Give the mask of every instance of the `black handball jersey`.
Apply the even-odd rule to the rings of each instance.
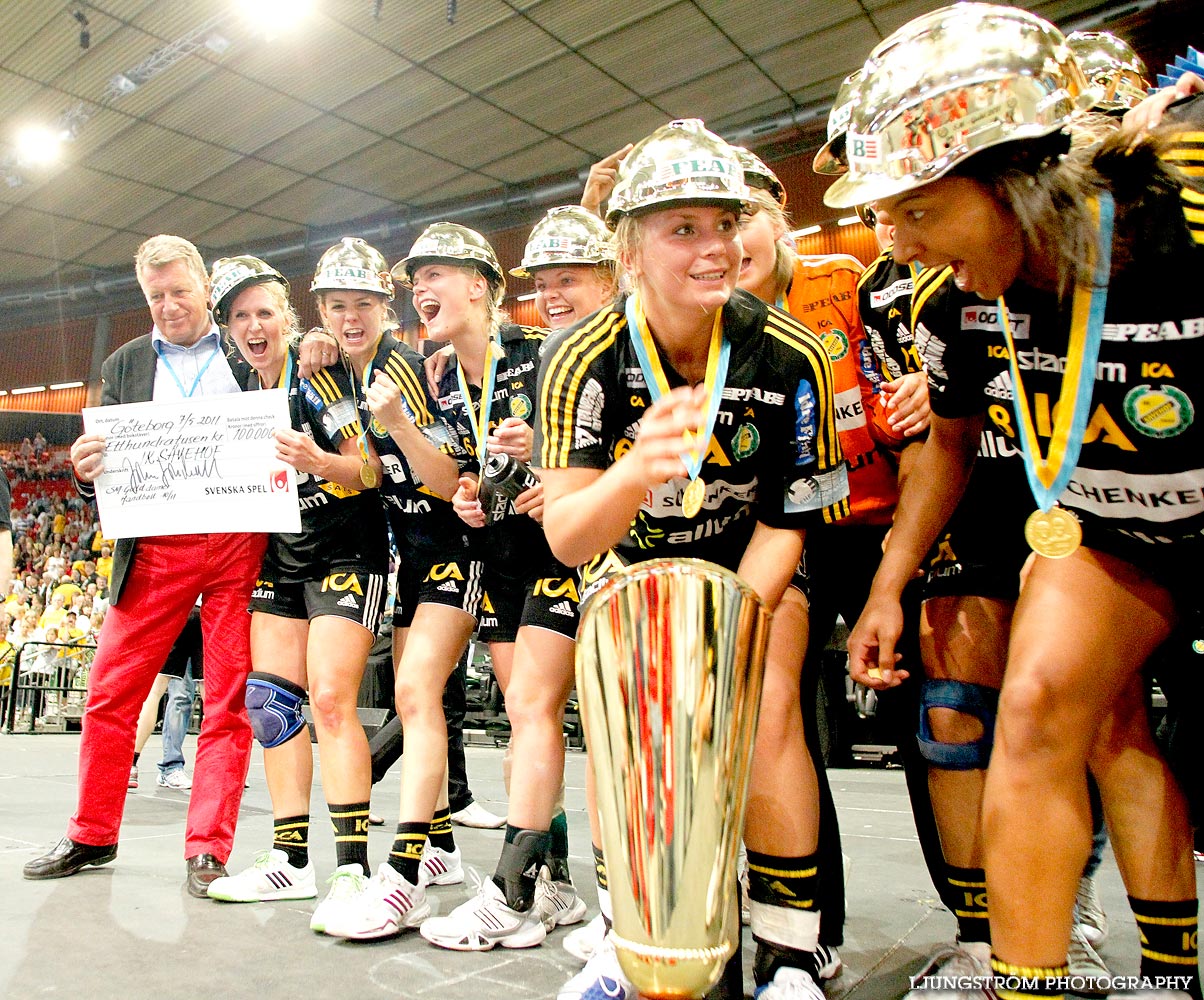
[[[1140,233],[1125,232],[1125,206],[1117,205],[1117,241],[1134,249],[1115,271],[1108,289],[1100,349],[1079,459],[1059,502],[1079,516],[1097,547],[1106,548],[1109,533],[1117,533],[1124,541],[1157,544],[1200,538],[1204,530],[1204,436],[1196,408],[1204,399],[1204,299],[1198,285],[1204,270],[1204,245],[1194,240],[1181,191],[1165,185],[1148,190]],[[915,333],[928,363],[932,411],[950,417],[985,411],[1010,448],[1015,446],[1014,387],[997,303],[947,295],[924,306]],[[1066,364],[1071,302],[1017,283],[1005,293],[1021,378],[1043,454],[1047,453]]]
[[[891,249],[887,249],[864,270],[858,282],[858,307],[872,356],[860,359],[862,369],[877,392],[883,380],[891,381],[922,369],[922,359],[914,344],[910,323],[910,303],[916,277],[914,267],[895,263]]]
[[[271,533],[264,564],[270,566],[275,581],[295,583],[323,578],[328,568],[355,564],[375,573],[387,571],[387,544],[383,512],[376,497],[370,493],[351,490],[312,474],[297,472],[298,496],[303,526],[300,533]],[[307,380],[297,374],[295,353],[290,351],[288,396],[291,426],[313,439],[324,452],[337,453],[342,442],[357,437],[361,430],[347,372],[339,365],[316,372]]]
[[[615,549],[622,563],[669,556],[697,557],[736,570],[757,520],[773,527],[801,529],[815,523],[836,521],[848,513],[848,478],[837,435],[831,365],[819,340],[789,314],[770,309],[753,295],[737,290],[722,311],[723,335],[732,348],[719,411],[699,477],[707,487],[701,510],[693,517],[685,517],[682,495],[689,480],[679,477],[648,491],[625,539]],[[537,460],[545,468],[581,467],[605,470],[631,448],[640,420],[653,401],[629,334],[623,297],[579,325],[552,336],[545,349],[540,381]],[[686,382],[661,358],[670,388]]]
[[[459,460],[464,457],[458,438],[446,422],[427,389],[422,355],[386,331],[382,336],[365,376],[357,382],[356,397],[361,422],[366,426],[383,466],[383,480],[379,491],[387,511],[395,542],[403,560],[409,550],[441,545],[455,538],[461,540],[467,528],[455,513],[449,500],[439,496],[423,484],[392,437],[372,415],[365,399],[363,387],[372,384],[378,372],[383,372],[399,389],[403,408],[425,438],[441,452]]]
[[[533,427],[536,423],[535,401],[540,353],[548,332],[540,328],[504,323],[497,336],[504,354],[498,361],[487,431],[492,432],[507,417],[517,417]],[[553,557],[545,539],[542,526],[526,514],[516,514],[511,504],[510,513],[501,520],[471,533],[476,555],[488,564],[510,563],[517,559],[528,565],[543,564]],[[439,385],[438,406],[459,440],[461,448],[461,471],[473,473],[480,472],[473,427],[481,405],[481,387],[469,385],[470,400],[466,402],[460,389],[454,357],[449,362]]]

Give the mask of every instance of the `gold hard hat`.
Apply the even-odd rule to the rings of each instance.
[[[1094,105],[1093,110],[1109,113],[1126,111],[1136,106],[1147,96],[1150,85],[1147,69],[1142,59],[1128,43],[1108,31],[1095,32],[1077,31],[1067,36],[1066,40],[1091,86],[1102,92]]]
[[[533,270],[546,267],[580,265],[593,265],[615,261],[615,256],[608,229],[599,217],[581,206],[559,206],[551,209],[533,228],[528,239],[520,265],[510,270],[511,275],[522,278],[529,278]]]
[[[618,177],[607,206],[607,221],[612,227],[620,216],[678,201],[729,204],[738,211],[749,201],[749,194],[738,157],[733,148],[719,136],[707,130],[700,119],[684,119],[668,123],[638,142],[619,166]]]
[[[275,281],[283,285],[287,295],[290,284],[281,273],[261,259],[250,255],[219,258],[212,267],[210,279],[210,303],[215,320],[222,325],[227,325],[230,307],[238,293],[253,284]]]
[[[857,98],[857,87],[862,77],[862,71],[859,69],[845,78],[839,88],[827,122],[827,140],[817,153],[813,163],[813,170],[817,173],[836,176],[847,171],[847,163],[845,159],[845,140],[853,107]]]
[[[382,254],[361,238],[343,237],[340,242],[327,249],[320,258],[310,287],[311,292],[346,290],[365,291],[383,294],[389,301],[394,298],[393,281],[386,261]]]
[[[1096,97],[1060,31],[1046,20],[1018,8],[979,3],[959,3],[914,19],[878,45],[865,63],[845,140],[848,169],[825,193],[824,202],[838,209],[894,196],[937,179],[974,152],[1008,141],[1044,136],[1061,128],[1081,110],[1091,107]]]

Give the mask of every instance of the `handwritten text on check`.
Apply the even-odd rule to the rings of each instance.
[[[166,402],[135,403],[83,409],[85,431],[105,435],[104,471],[94,484],[104,534],[112,538],[214,532],[301,530],[294,469],[277,459],[273,430],[290,426],[285,390],[270,390]]]

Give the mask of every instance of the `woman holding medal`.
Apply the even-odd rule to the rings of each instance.
[[[264,749],[264,765],[274,813],[274,845],[244,871],[210,883],[210,897],[231,902],[310,898],[316,895],[314,871],[308,856],[309,802],[314,758],[300,705],[308,689],[322,761],[323,786],[335,828],[338,860],[329,895],[315,911],[311,927],[321,931],[326,916],[367,871],[366,832],[370,770],[366,737],[356,715],[356,695],[383,605],[386,540],[383,510],[365,485],[379,481],[380,464],[373,454],[362,458],[359,425],[349,380],[341,366],[320,370],[304,381],[297,374],[296,351],[289,340],[297,331],[285,278],[257,257],[223,258],[215,263],[211,282],[213,313],[259,376],[260,386],[287,390],[292,428],[276,432],[278,457],[297,469],[302,532],[272,535],[250,606],[253,673],[248,677],[247,706],[253,729]]]
[[[346,357],[363,432],[360,447],[380,454],[383,476],[380,491],[399,555],[393,621],[393,659],[396,671],[396,700],[405,735],[399,820],[389,857],[338,906],[325,915],[323,931],[332,936],[362,940],[385,937],[418,925],[430,912],[425,886],[454,884],[463,881],[461,858],[452,833],[445,781],[447,734],[442,701],[443,688],[472,634],[481,593],[480,564],[469,553],[466,532],[448,501],[456,487],[458,444],[423,387],[421,357],[385,329],[394,284],[383,255],[360,239],[346,238],[324,254],[313,282],[324,326],[336,337]]]
[[[586,908],[573,889],[567,862],[567,823],[558,829],[552,822],[564,767],[563,712],[572,684],[578,594],[572,571],[553,558],[542,533],[542,485],[511,491],[511,500],[492,506],[489,520],[478,498],[478,478],[496,467],[510,470],[505,476],[522,476],[531,457],[536,369],[545,331],[502,322],[499,307],[504,291],[503,273],[492,248],[479,233],[454,223],[429,225],[393,272],[412,290],[413,304],[433,341],[451,344],[456,352],[439,385],[438,404],[460,439],[466,456],[452,506],[471,529],[470,542],[483,564],[480,639],[488,641],[505,693],[515,767],[511,784],[505,841],[494,875],[480,882],[476,896],[446,915],[425,921],[420,932],[432,944],[455,950],[531,947],[540,944],[553,927],[581,921]]]
[[[897,597],[956,503],[978,445],[984,414],[1001,399],[1012,404],[1015,431],[1037,507],[1024,532],[1034,551],[1014,614],[984,800],[983,829],[995,973],[1037,981],[1035,992],[1015,978],[998,990],[1000,997],[1061,996],[1073,902],[1092,833],[1086,773],[1097,779],[1117,860],[1143,940],[1141,970],[1146,977],[1181,976],[1178,989],[1198,998],[1195,881],[1184,801],[1150,737],[1140,690],[1140,668],[1173,628],[1189,594],[1190,576],[1201,552],[1204,515],[1192,501],[1203,475],[1193,402],[1201,362],[1196,278],[1204,261],[1204,236],[1196,206],[1204,203],[1197,170],[1200,152],[1169,131],[1138,139],[1121,133],[1083,151],[1071,151],[1065,128],[1093,98],[1060,33],[1045,21],[1013,8],[974,4],[936,11],[904,27],[872,52],[848,135],[849,171],[825,196],[837,208],[871,201],[881,221],[895,226],[895,258],[950,270],[956,286],[996,305],[998,331],[950,316],[950,339],[927,347],[934,416],[930,437],[904,490],[869,604],[850,640],[851,665],[857,678],[878,688],[896,682],[893,651],[899,628]],[[904,96],[915,92],[950,108],[973,108],[973,115],[917,123]],[[946,40],[974,37],[974,84],[968,88]],[[1198,130],[1204,108],[1188,118]]]
[[[813,336],[790,317],[735,289],[743,256],[737,222],[749,195],[735,150],[696,120],[673,122],[638,143],[622,162],[607,217],[616,228],[616,253],[635,290],[583,323],[552,338],[545,349],[540,382],[539,458],[545,483],[545,521],[552,550],[568,564],[580,564],[586,589],[625,564],[662,556],[704,558],[739,572],[771,606],[778,602],[800,559],[804,527],[847,514],[847,478],[836,433],[830,363]],[[802,737],[797,663],[779,672],[768,662],[762,709],[775,723],[758,732],[746,829],[750,860],[775,871],[780,893],[815,900],[815,778]],[[814,981],[818,913],[813,906],[786,909],[757,878],[753,887],[753,929],[759,945],[754,977],[765,999],[822,996]],[[559,995],[578,998],[600,980],[623,983],[612,949],[604,946]],[[812,785],[800,816],[795,794],[788,808],[774,809],[784,787],[796,788],[809,772]]]

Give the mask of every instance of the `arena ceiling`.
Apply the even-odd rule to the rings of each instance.
[[[883,36],[939,0],[617,0],[314,0],[307,16],[295,16],[301,0],[277,5],[290,12],[269,41],[243,16],[254,0],[3,0],[0,4],[0,305],[5,327],[21,317],[47,322],[46,303],[58,302],[58,314],[102,311],[107,297],[130,290],[131,254],[145,236],[166,230],[191,237],[209,258],[224,250],[305,251],[358,226],[404,229],[441,212],[505,206],[571,200],[585,168],[597,158],[674,117],[694,116],[752,146],[790,132],[815,138],[839,82]],[[13,137],[21,124],[39,121],[73,134],[57,164],[36,167],[17,159]],[[1063,26],[1159,6],[1153,1],[1101,3],[1097,0],[1053,0],[1030,6]]]

